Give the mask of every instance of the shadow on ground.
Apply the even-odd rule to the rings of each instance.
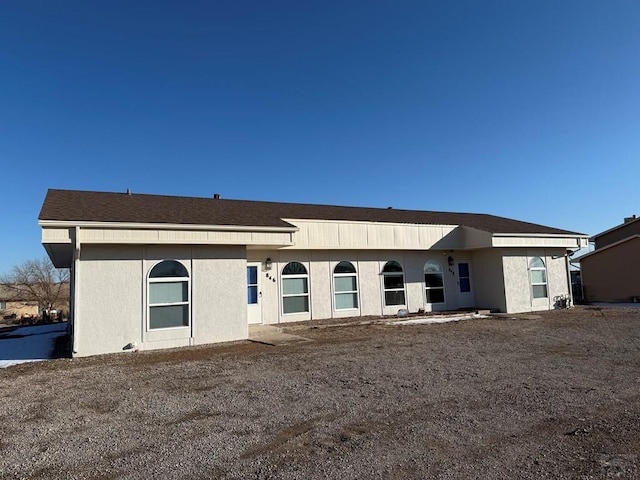
[[[0,330],[0,368],[26,362],[69,357],[69,336],[67,332],[67,322],[40,325],[7,327]]]

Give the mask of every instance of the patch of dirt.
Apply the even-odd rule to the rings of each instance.
[[[379,317],[335,320],[285,326],[313,342],[277,347],[247,342],[154,352],[127,353],[80,359],[63,359],[19,365],[0,371],[0,451],[0,478],[189,478],[475,478],[492,479],[515,478],[640,478],[640,309],[581,307],[526,316],[479,319],[442,324],[401,326],[382,324]]]

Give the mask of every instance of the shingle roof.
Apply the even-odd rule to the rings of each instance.
[[[355,207],[236,200],[102,192],[50,189],[45,199],[38,220],[77,222],[103,222],[238,226],[273,227],[292,227],[284,219],[333,220],[418,224],[463,225],[492,233],[582,235],[578,233],[486,214],[458,213]]]

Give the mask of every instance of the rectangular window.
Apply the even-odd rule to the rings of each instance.
[[[309,301],[308,296],[293,296],[289,297],[283,297],[283,310],[284,314],[295,313],[309,312]]]
[[[188,287],[187,282],[180,281],[178,282],[172,282],[150,283],[150,304],[156,304],[179,303],[188,301]]]
[[[180,327],[189,326],[189,301],[188,282],[184,281],[170,281],[168,282],[155,282],[149,284],[149,328],[154,329]]]
[[[188,326],[189,322],[189,305],[168,305],[166,306],[151,306],[149,312],[149,325],[151,329],[167,328]]]
[[[405,299],[404,290],[400,290],[396,291],[385,291],[385,305],[390,306],[401,305],[405,305]]]
[[[7,306],[6,305],[6,301],[0,301],[0,310],[6,310]]]
[[[345,309],[353,309],[358,308],[357,280],[355,275],[351,275],[347,276],[334,276],[335,288],[335,306],[336,310]]]
[[[469,267],[468,263],[459,263],[458,266],[459,286],[461,294],[462,293],[470,292],[471,290],[470,278]]]
[[[533,297],[536,298],[546,298],[547,296],[547,288],[546,284],[544,285],[534,285],[532,286],[533,292]]]
[[[256,266],[248,266],[247,269],[248,300],[248,304],[258,304],[258,274]]]
[[[304,277],[302,278],[283,278],[283,313],[300,313],[309,311],[308,284],[308,279]]]
[[[358,302],[357,293],[335,293],[336,310],[345,309],[354,309],[358,307]]]
[[[442,303],[445,301],[444,296],[444,289],[442,288],[437,288],[433,289],[426,289],[427,303]]]

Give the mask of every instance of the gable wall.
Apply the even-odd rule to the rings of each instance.
[[[595,246],[596,250],[625,239],[633,235],[640,234],[640,220],[635,220],[622,225],[618,228],[610,232],[600,236],[596,239]]]
[[[634,238],[605,250],[594,253],[581,260],[581,273],[585,299],[589,302],[630,302],[635,297],[640,297],[640,238]]]

